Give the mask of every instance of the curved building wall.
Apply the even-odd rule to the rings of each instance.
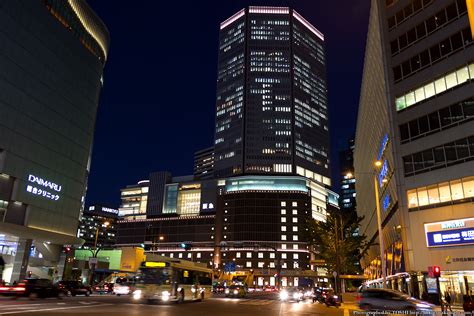
[[[65,25],[65,21],[60,14],[52,14],[46,1],[25,1],[0,1],[0,87],[0,170],[2,185],[0,185],[0,200],[8,202],[4,218],[0,218],[0,232],[7,223],[29,227],[32,233],[35,229],[68,235],[75,236],[86,188],[97,108],[100,94],[104,60],[87,48],[81,38]]]

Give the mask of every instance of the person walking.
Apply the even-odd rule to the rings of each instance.
[[[5,262],[1,254],[0,256],[0,280],[3,280],[3,271],[5,267]]]
[[[447,287],[449,288],[445,291],[444,295],[445,307],[445,311],[447,312],[449,307],[449,311],[452,312],[451,301],[452,301],[450,293],[450,287]]]

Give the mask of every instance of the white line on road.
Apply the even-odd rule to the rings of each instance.
[[[108,306],[114,304],[100,304],[98,305],[88,305],[84,306],[66,307],[49,308],[45,309],[29,310],[16,311],[4,312],[0,312],[0,315],[6,315],[15,314],[24,313],[41,312],[58,310],[73,309],[83,308],[98,307]]]

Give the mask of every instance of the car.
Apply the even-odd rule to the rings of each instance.
[[[3,295],[17,297],[29,297],[30,299],[39,298],[46,298],[53,297],[60,298],[65,295],[65,291],[52,284],[52,280],[46,279],[41,279],[29,278],[17,283],[10,286],[4,286],[0,287],[0,293]]]
[[[114,283],[102,282],[94,286],[94,291],[100,294],[105,294],[114,292],[113,291],[113,289]]]
[[[122,277],[118,278],[117,278],[113,286],[113,293],[118,296],[123,295],[128,295],[132,293],[134,289],[133,288],[133,283],[128,280],[127,278]]]
[[[263,290],[265,291],[263,292],[277,292],[277,288],[274,286],[265,286]]]
[[[300,289],[295,287],[296,288],[286,288],[281,290],[279,294],[279,297],[281,301],[290,301],[299,302],[304,300],[304,294]]]
[[[432,312],[434,305],[424,301],[413,298],[401,292],[389,289],[368,288],[363,290],[358,298],[359,302],[359,306],[362,310],[369,311],[384,310],[382,311],[394,310],[417,311]]]
[[[64,290],[67,295],[70,296],[82,295],[89,296],[92,294],[92,290],[90,286],[86,285],[84,285],[81,281],[67,280],[66,281],[62,280],[64,281],[59,281],[57,284],[58,288]]]
[[[328,296],[334,295],[334,290],[331,288],[317,287],[313,289],[313,294],[312,296],[313,302],[325,303]]]
[[[226,297],[245,297],[246,295],[246,291],[244,286],[238,285],[231,285],[227,288],[226,288],[224,292]]]

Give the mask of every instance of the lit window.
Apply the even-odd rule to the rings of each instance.
[[[293,241],[298,241],[298,235],[293,235]]]
[[[241,253],[239,252],[236,253],[236,258],[241,258]]]
[[[474,177],[469,177],[471,178],[466,178],[462,179],[463,185],[464,196],[467,198],[470,197],[474,197]]]
[[[263,268],[264,266],[264,262],[258,262],[258,266],[259,268]]]
[[[282,253],[281,256],[282,259],[287,259],[287,254],[286,253]]]
[[[286,222],[286,217],[281,217],[281,222],[284,223]]]
[[[294,262],[293,264],[293,268],[295,269],[299,268],[299,266],[298,262]]]
[[[258,258],[263,258],[264,257],[263,253],[259,252],[258,254]]]
[[[285,209],[281,209],[281,215],[286,215],[286,210]]]
[[[170,255],[170,258],[173,258],[174,256],[174,254],[172,252]]]
[[[298,222],[298,218],[297,217],[293,217],[292,220],[293,223],[297,223]]]
[[[292,206],[295,207],[299,206],[298,205],[298,203],[296,202],[292,202]]]
[[[187,255],[188,259],[190,259],[192,258],[192,253],[188,253],[188,257]]]
[[[286,269],[287,267],[287,263],[285,262],[281,265],[282,269]]]
[[[294,209],[292,211],[292,215],[297,215],[298,214],[298,210]]]
[[[293,226],[292,229],[293,232],[297,232],[298,231],[298,227],[297,226]]]
[[[286,231],[286,229],[287,231],[286,226],[281,226],[281,231]]]
[[[281,235],[281,240],[287,240],[286,237],[286,235]]]
[[[286,206],[286,202],[285,201],[281,201],[281,206],[284,207]]]
[[[252,262],[248,261],[246,263],[246,267],[249,268],[253,267],[252,266]]]
[[[178,255],[179,258],[182,258],[183,256],[182,252],[181,254],[180,252]]]
[[[293,247],[293,249],[297,250],[298,248],[299,250],[298,244],[294,244]]]
[[[274,262],[270,262],[269,265],[270,268],[275,268],[275,263]]]
[[[270,259],[274,259],[275,257],[275,253],[273,252],[272,251],[269,255]]]
[[[287,245],[286,244],[282,244],[281,247],[283,249],[287,249]]]
[[[293,259],[299,259],[299,255],[297,254],[293,254]]]
[[[246,258],[252,258],[252,253],[251,252],[247,252],[246,254]]]
[[[197,258],[201,258],[201,254],[199,251],[196,255]]]

